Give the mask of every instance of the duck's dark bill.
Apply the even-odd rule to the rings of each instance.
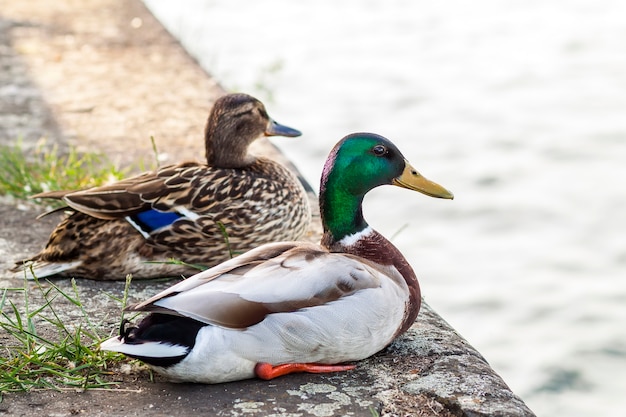
[[[401,175],[393,179],[392,183],[397,186],[417,191],[426,195],[438,198],[453,199],[454,197],[452,193],[440,185],[425,178],[414,168],[411,165],[408,161],[405,161],[405,168]]]
[[[294,137],[301,136],[302,133],[298,130],[282,125],[278,123],[273,120],[270,120],[267,128],[265,132],[265,136],[277,136]]]

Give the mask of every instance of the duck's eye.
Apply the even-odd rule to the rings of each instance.
[[[387,149],[384,145],[377,145],[373,147],[372,152],[377,156],[382,156],[386,154],[387,154],[388,150]]]
[[[267,113],[264,109],[258,109],[258,111],[260,115],[263,119],[269,119],[269,117]]]

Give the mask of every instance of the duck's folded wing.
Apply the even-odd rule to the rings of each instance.
[[[142,200],[141,196],[131,192],[129,192],[129,188],[136,184],[151,180],[157,176],[153,173],[147,172],[134,177],[128,178],[114,183],[82,190],[59,190],[39,193],[31,196],[30,198],[37,199],[41,198],[62,200],[68,205],[45,213],[39,216],[38,218],[51,214],[57,211],[69,209],[81,212],[97,218],[107,220],[124,217],[138,212],[149,206]]]
[[[210,281],[227,274],[234,275],[245,275],[249,270],[266,261],[274,258],[294,248],[303,244],[302,242],[278,242],[262,245],[243,254],[215,266],[192,276],[140,303],[126,307],[124,311],[156,311],[155,302],[161,299],[174,296],[180,293],[190,291]],[[306,245],[317,247],[317,245],[304,243]],[[174,310],[171,314],[175,314]]]
[[[265,245],[209,270],[203,272],[130,309],[134,311],[155,311],[186,316],[205,323],[224,327],[241,329],[259,323],[270,313],[289,312],[330,303],[351,295],[360,290],[380,287],[382,273],[373,266],[356,257],[349,255],[329,252],[317,245],[298,243],[278,243]]]
[[[39,193],[31,196],[28,198],[35,199],[45,198],[48,199],[55,199],[59,200],[62,199],[68,194],[72,193],[74,191],[62,190],[54,190],[56,191],[51,191]]]
[[[210,172],[205,165],[194,162],[188,162],[164,167],[155,172],[148,172],[107,185],[65,194],[63,199],[71,208],[101,219],[111,219],[129,216],[150,209],[155,209],[161,212],[175,211],[179,208],[188,205],[198,188],[198,182],[208,181],[207,176]]]
[[[111,184],[73,192],[67,194],[62,198],[72,209],[79,211],[94,217],[107,220],[124,217],[138,212],[149,206],[140,198],[142,197],[128,190],[135,184],[153,180],[157,174],[153,172],[147,172],[142,174],[119,181]]]

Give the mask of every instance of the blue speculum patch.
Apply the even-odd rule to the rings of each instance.
[[[162,212],[152,209],[147,211],[146,211],[130,216],[143,230],[149,233],[170,225],[176,220],[183,216],[181,214],[174,212]]]

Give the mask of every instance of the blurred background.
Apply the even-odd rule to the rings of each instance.
[[[272,117],[305,133],[302,139],[272,141],[287,154],[316,189],[326,154],[341,137],[355,131],[372,131],[392,139],[418,171],[456,193],[454,201],[436,200],[393,187],[379,188],[366,197],[364,212],[371,225],[395,242],[417,271],[425,299],[474,346],[538,415],[621,415],[626,391],[626,99],[626,2],[614,0],[473,1],[353,0],[186,1],[146,0],[146,4],[197,60],[229,90],[251,93],[265,102]]]

